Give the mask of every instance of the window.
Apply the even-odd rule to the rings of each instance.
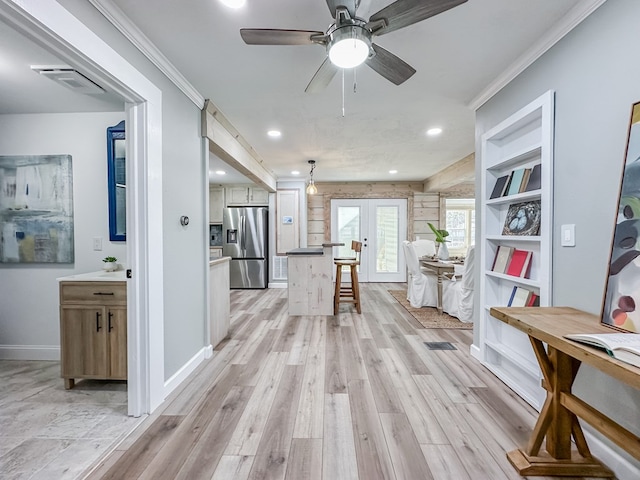
[[[451,255],[465,255],[469,246],[475,244],[475,199],[446,199],[446,229],[449,233],[448,240],[448,250]]]

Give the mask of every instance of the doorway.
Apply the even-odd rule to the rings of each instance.
[[[334,256],[346,257],[354,255],[351,249],[351,240],[357,240],[363,243],[358,276],[360,282],[406,282],[406,271],[404,258],[400,252],[401,246],[407,235],[407,199],[331,199],[331,224],[332,238],[345,246],[334,248]]]

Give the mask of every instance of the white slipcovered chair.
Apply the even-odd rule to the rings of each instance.
[[[474,246],[470,246],[465,257],[464,265],[456,266],[454,274],[449,280],[443,280],[443,284],[442,303],[443,311],[463,322],[468,323],[473,321],[473,302],[474,280]]]
[[[434,256],[436,253],[436,246],[433,240],[424,239],[420,239],[412,242],[418,258],[426,256]]]
[[[419,259],[414,246],[411,242],[404,240],[402,244],[408,271],[407,288],[407,299],[412,307],[417,308],[425,306],[435,307],[437,304],[437,278],[435,274],[430,274],[422,272],[420,268]]]

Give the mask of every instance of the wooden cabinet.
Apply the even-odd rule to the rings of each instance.
[[[268,206],[268,192],[262,188],[247,186],[237,186],[235,187],[230,187],[226,189],[226,198],[228,206],[243,206],[247,205]]]
[[[216,223],[221,224],[223,221],[223,212],[225,204],[224,188],[220,187],[209,187],[209,223]]]
[[[481,155],[482,175],[480,195],[481,214],[480,231],[481,239],[479,301],[479,343],[472,347],[472,353],[497,376],[534,407],[540,409],[546,392],[541,387],[542,376],[527,335],[490,315],[490,307],[508,306],[514,287],[520,287],[537,295],[541,306],[552,306],[551,293],[552,249],[552,198],[554,94],[550,90],[481,136]],[[538,234],[516,234],[504,229],[509,207],[528,202],[539,203],[540,228]],[[532,168],[540,164],[540,188],[490,198],[499,178],[521,169]],[[520,277],[494,271],[494,261],[499,246],[511,247],[531,253],[531,265],[529,275]]]
[[[66,389],[73,388],[75,378],[111,379],[127,380],[127,327],[126,282],[94,282],[90,281],[68,282],[62,281],[60,285],[60,324],[61,346],[61,375],[64,379]]]

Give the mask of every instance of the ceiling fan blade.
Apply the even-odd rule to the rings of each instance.
[[[324,61],[312,78],[305,90],[306,93],[316,93],[327,87],[338,71],[339,69],[326,57]]]
[[[379,74],[388,80],[397,85],[401,84],[412,76],[416,71],[415,69],[395,55],[375,44],[371,45],[376,54],[366,60],[366,64]]]
[[[374,31],[374,35],[381,35],[413,24],[421,21],[455,7],[467,1],[468,0],[398,0],[371,16],[367,25],[378,23],[383,20],[387,26]]]
[[[244,28],[239,30],[242,38],[248,45],[302,45],[318,43],[323,43],[317,40],[312,40],[312,37],[324,36],[324,32],[318,31],[289,30],[279,29],[256,29]]]
[[[336,14],[336,8],[340,6],[347,8],[351,17],[351,18],[355,18],[357,8],[360,2],[359,0],[326,0],[327,5],[333,18],[335,18]]]

